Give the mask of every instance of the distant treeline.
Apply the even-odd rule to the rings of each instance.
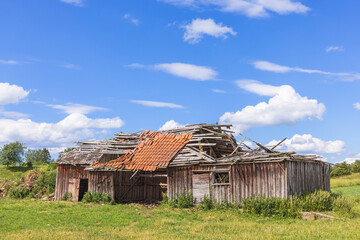
[[[41,164],[48,163],[52,161],[50,153],[47,148],[37,149],[29,149],[26,151],[27,147],[23,144],[17,141],[7,144],[0,148],[0,164],[8,166],[6,167],[17,165],[24,165],[30,168],[34,164]]]
[[[349,164],[345,162],[339,163],[337,163],[331,167],[331,177],[336,177],[340,176],[349,175],[352,173],[359,173],[360,171],[360,160],[357,160],[353,163]]]

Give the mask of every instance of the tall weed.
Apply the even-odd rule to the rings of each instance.
[[[162,204],[165,204],[170,206],[174,208],[190,208],[194,206],[194,200],[193,195],[192,193],[184,192],[172,199],[168,199],[167,196],[165,201],[163,196],[163,199]]]

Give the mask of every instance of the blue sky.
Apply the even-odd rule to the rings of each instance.
[[[360,61],[356,60],[360,53],[360,33],[358,29],[360,2],[353,0],[346,1],[332,0],[324,4],[320,1],[297,0],[186,0],[103,1],[89,0],[0,0],[0,145],[17,140],[32,148],[49,147],[54,155],[58,150],[79,140],[108,138],[118,131],[130,132],[199,123],[232,123],[237,133],[241,132],[264,144],[274,144],[275,140],[288,139],[280,149],[322,155],[330,162],[337,162],[346,159],[350,161],[360,156],[358,137],[360,130],[360,84]]]

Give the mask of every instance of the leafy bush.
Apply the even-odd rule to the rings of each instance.
[[[72,201],[73,198],[71,193],[66,192],[62,197],[61,200],[64,201]]]
[[[170,200],[169,199],[167,203],[168,205],[174,208],[190,208],[194,206],[194,202],[193,195],[192,193],[183,192],[183,193],[179,195],[175,198]]]
[[[342,196],[338,196],[338,197],[334,199],[333,204],[333,211],[343,216],[350,217],[350,218],[355,216],[355,214],[353,210],[354,202]]]
[[[41,195],[45,194],[49,194],[54,192],[55,191],[56,177],[56,172],[41,172],[39,175],[38,179],[36,181],[36,185],[32,190],[33,193],[37,194],[41,194]]]
[[[303,211],[331,211],[333,202],[337,195],[333,195],[326,191],[318,190],[314,192],[309,194],[305,194],[298,196],[293,196],[292,198],[292,202],[296,207],[297,208]]]
[[[107,193],[93,192],[86,192],[83,197],[82,202],[88,203],[92,202],[94,203],[98,203],[111,204],[111,205],[115,204],[115,202],[113,198],[108,194]]]
[[[242,208],[245,213],[256,215],[260,215],[266,217],[280,216],[281,217],[299,217],[300,215],[299,210],[289,201],[286,198],[282,199],[278,197],[273,197],[267,198],[264,196],[260,196],[254,197],[252,197],[243,199],[242,204]]]
[[[13,186],[7,190],[7,195],[11,198],[17,199],[21,199],[25,198],[29,195],[30,191],[25,186],[21,187],[17,187]]]
[[[167,205],[169,203],[169,199],[166,192],[163,192],[162,195],[162,201],[159,203],[162,205]]]
[[[342,167],[339,167],[335,168],[335,169],[331,171],[330,176],[333,177],[337,177],[346,175],[350,175],[351,173],[349,169]]]
[[[239,209],[240,207],[240,205],[234,204],[225,199],[223,200],[219,203],[215,202],[215,209],[221,210],[230,209]]]
[[[206,195],[205,195],[202,200],[200,204],[198,206],[200,209],[205,210],[209,210],[214,208],[215,206],[215,198],[214,200],[211,196],[209,197]]]
[[[350,165],[352,165],[351,168],[352,172],[355,173],[360,173],[360,160],[356,160],[353,164]]]
[[[53,162],[50,162],[47,166],[46,170],[49,171],[53,171],[57,169],[57,164]]]
[[[333,211],[343,216],[348,216],[350,217],[354,215],[353,210],[354,203],[346,198],[345,198],[340,195],[320,190],[314,192],[309,194],[305,194],[297,196],[293,196],[288,199],[285,198],[283,199],[277,197],[265,198],[264,196],[260,196],[248,198],[243,199],[242,204],[242,210],[246,213],[268,217],[274,216],[287,217],[299,217],[302,211],[308,212],[309,211],[318,211],[322,212]]]

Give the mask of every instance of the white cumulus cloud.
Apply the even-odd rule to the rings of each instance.
[[[231,27],[225,26],[224,27],[222,23],[215,23],[213,19],[202,19],[196,18],[198,19],[193,19],[191,23],[187,24],[182,27],[186,30],[183,37],[184,41],[188,42],[192,44],[198,43],[203,37],[204,35],[208,35],[216,38],[220,38],[220,37],[225,39],[230,35],[235,35],[237,34]]]
[[[297,67],[290,67],[266,61],[254,61],[253,64],[255,68],[260,70],[273,72],[280,73],[295,72],[299,72],[311,74],[317,74],[335,76],[339,77],[344,80],[351,81],[356,80],[360,80],[360,74],[358,73],[338,73],[319,70],[313,69],[308,69]]]
[[[80,113],[72,113],[62,120],[56,123],[35,122],[30,119],[21,119],[17,120],[7,119],[0,119],[0,143],[6,143],[14,141],[20,141],[32,146],[51,146],[56,147],[63,144],[70,144],[76,141],[96,136],[99,132],[104,129],[119,128],[125,124],[119,117],[112,118],[96,119],[92,119]]]
[[[179,123],[173,120],[170,120],[166,122],[163,126],[159,128],[160,132],[162,130],[167,130],[177,128],[185,126],[183,125],[182,125]]]
[[[294,13],[301,14],[308,12],[311,9],[300,2],[291,0],[160,0],[160,1],[174,5],[181,6],[196,8],[207,7],[214,7],[221,11],[226,12],[238,13],[243,14],[249,17],[264,17],[269,15],[269,12],[274,12],[282,15]]]
[[[215,79],[218,73],[209,67],[183,63],[161,63],[163,64],[158,64],[154,65],[155,70],[159,70],[176,76],[185,78],[193,80],[203,81]]]
[[[25,90],[21,87],[16,85],[12,85],[8,83],[1,83],[0,81],[0,105],[4,105],[13,103],[17,103],[21,101],[23,99],[27,97],[30,92]]]
[[[264,126],[289,125],[305,119],[322,119],[322,116],[326,109],[324,104],[320,103],[315,99],[308,99],[307,97],[303,97],[295,91],[295,89],[289,85],[275,86],[264,84],[260,82],[252,80],[241,80],[235,82],[239,87],[245,90],[258,95],[271,97],[268,102],[261,102],[254,106],[247,106],[236,112],[225,112],[220,118],[220,123],[229,123],[233,124],[233,128],[236,133],[245,131],[253,127]]]
[[[356,160],[360,160],[360,153],[357,154],[351,157],[345,158],[344,161],[337,162],[340,163],[345,162],[349,164],[351,164],[355,162]]]
[[[346,151],[346,145],[344,141],[338,140],[331,141],[327,141],[314,137],[310,134],[304,134],[302,135],[296,134],[291,138],[286,140],[279,146],[275,149],[287,151],[294,151],[300,153],[320,153],[325,154],[340,153]],[[273,146],[280,142],[279,140],[274,140],[267,144]]]
[[[184,106],[178,104],[166,102],[151,101],[143,100],[131,100],[131,102],[139,104],[144,106],[151,107],[171,108],[184,108]]]

